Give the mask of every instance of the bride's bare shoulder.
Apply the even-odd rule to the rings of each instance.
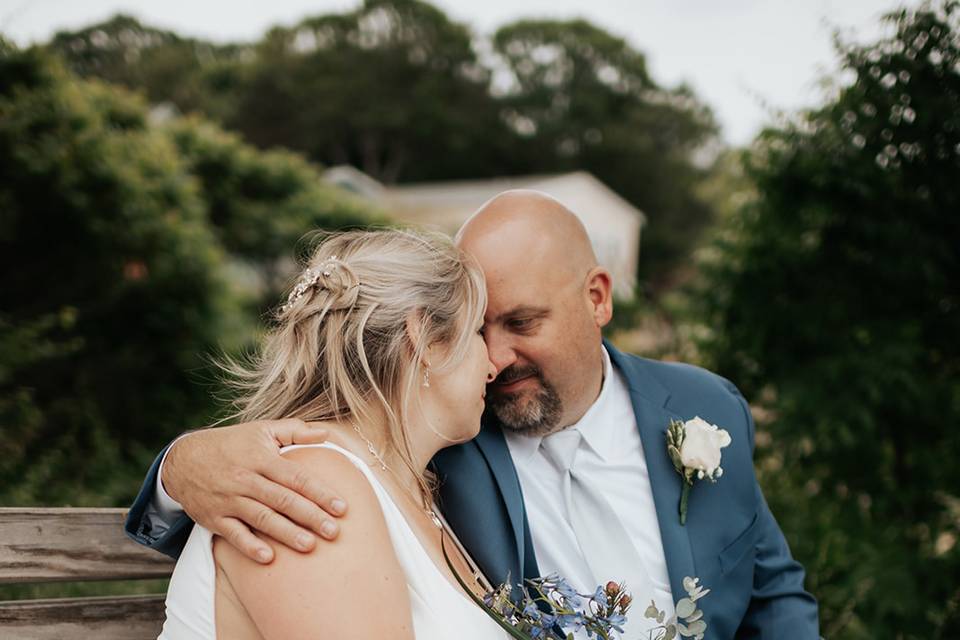
[[[405,575],[396,555],[378,498],[363,472],[343,453],[330,447],[308,446],[286,451],[283,456],[303,466],[304,482],[313,482],[345,499],[348,505],[347,513],[339,518],[340,532],[333,542],[318,538],[314,549],[306,554],[292,550],[274,541],[275,559],[268,565],[259,565],[221,541],[213,547],[215,557],[245,607],[260,629],[269,628],[280,638],[296,637],[304,628],[333,637],[376,637],[389,633],[394,638],[397,622],[402,630],[399,637],[410,637],[412,625]],[[358,604],[360,600],[378,602],[390,612],[382,622],[366,614]],[[374,590],[373,600],[357,599],[345,584],[362,579],[366,591]],[[357,624],[364,628],[360,636],[349,636],[357,633]],[[301,624],[308,619],[314,624]]]
[[[283,454],[284,458],[299,463],[305,476],[304,481],[323,482],[329,490],[337,490],[341,488],[367,495],[376,503],[376,497],[368,479],[348,455],[354,455],[342,440],[332,435],[327,443],[337,447],[318,445],[299,446],[285,450]]]

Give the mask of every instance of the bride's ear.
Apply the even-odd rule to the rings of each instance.
[[[404,324],[408,340],[410,358],[418,360],[418,365],[430,367],[431,363],[435,363],[444,357],[443,346],[435,342],[426,343],[424,314],[420,311],[416,310],[409,313]]]
[[[423,315],[419,310],[414,310],[409,313],[405,320],[405,330],[408,340],[409,353],[407,354],[412,358],[423,358],[427,351],[428,345],[422,344],[424,324]]]

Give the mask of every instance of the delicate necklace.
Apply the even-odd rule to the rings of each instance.
[[[471,558],[457,538],[451,533],[451,537],[473,577],[480,586],[486,592],[492,591],[492,586],[474,564]],[[388,466],[373,444],[363,433],[357,424],[353,422],[353,428],[366,445],[369,452],[375,458],[382,470],[386,471],[399,480],[396,473]],[[441,532],[441,545],[445,531],[449,528],[432,507],[425,504],[422,508],[434,525]],[[456,578],[460,580],[454,571]]]
[[[368,451],[376,459],[382,470],[389,472],[396,477],[396,475],[390,467],[386,463],[373,444],[362,432],[355,422],[353,425],[354,430],[367,446]],[[443,530],[443,524],[433,508],[425,504],[422,508],[430,518],[432,522],[438,529]]]
[[[357,424],[353,422],[353,428],[360,438],[366,443],[368,450],[372,456],[376,459],[383,471],[389,471],[389,469],[385,462],[373,444],[362,432]]]

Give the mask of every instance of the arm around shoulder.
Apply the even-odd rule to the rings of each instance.
[[[185,513],[181,512],[171,519],[165,521],[160,510],[155,504],[160,466],[170,446],[168,444],[158,455],[148,471],[141,488],[127,515],[124,527],[127,535],[136,542],[176,559],[178,558],[190,534],[194,523]]]
[[[366,477],[342,454],[327,448],[309,448],[291,451],[284,456],[306,465],[316,477],[349,502],[351,509],[341,520],[341,532],[336,541],[318,545],[310,553],[299,553],[278,544],[275,560],[269,565],[254,563],[220,538],[215,538],[214,553],[216,561],[237,597],[263,637],[270,640],[325,637],[356,638],[388,637],[413,640],[414,635],[406,576],[398,561],[379,502]]]

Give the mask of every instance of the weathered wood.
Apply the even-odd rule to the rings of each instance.
[[[24,640],[60,640],[66,638],[96,638],[100,640],[140,640],[155,639],[162,628],[164,617],[164,595],[151,596],[132,596],[77,598],[14,601],[0,603],[0,638]]]
[[[170,575],[175,564],[170,558],[141,546],[126,537],[122,528],[126,510],[118,508],[0,508],[0,583],[163,578]]]

